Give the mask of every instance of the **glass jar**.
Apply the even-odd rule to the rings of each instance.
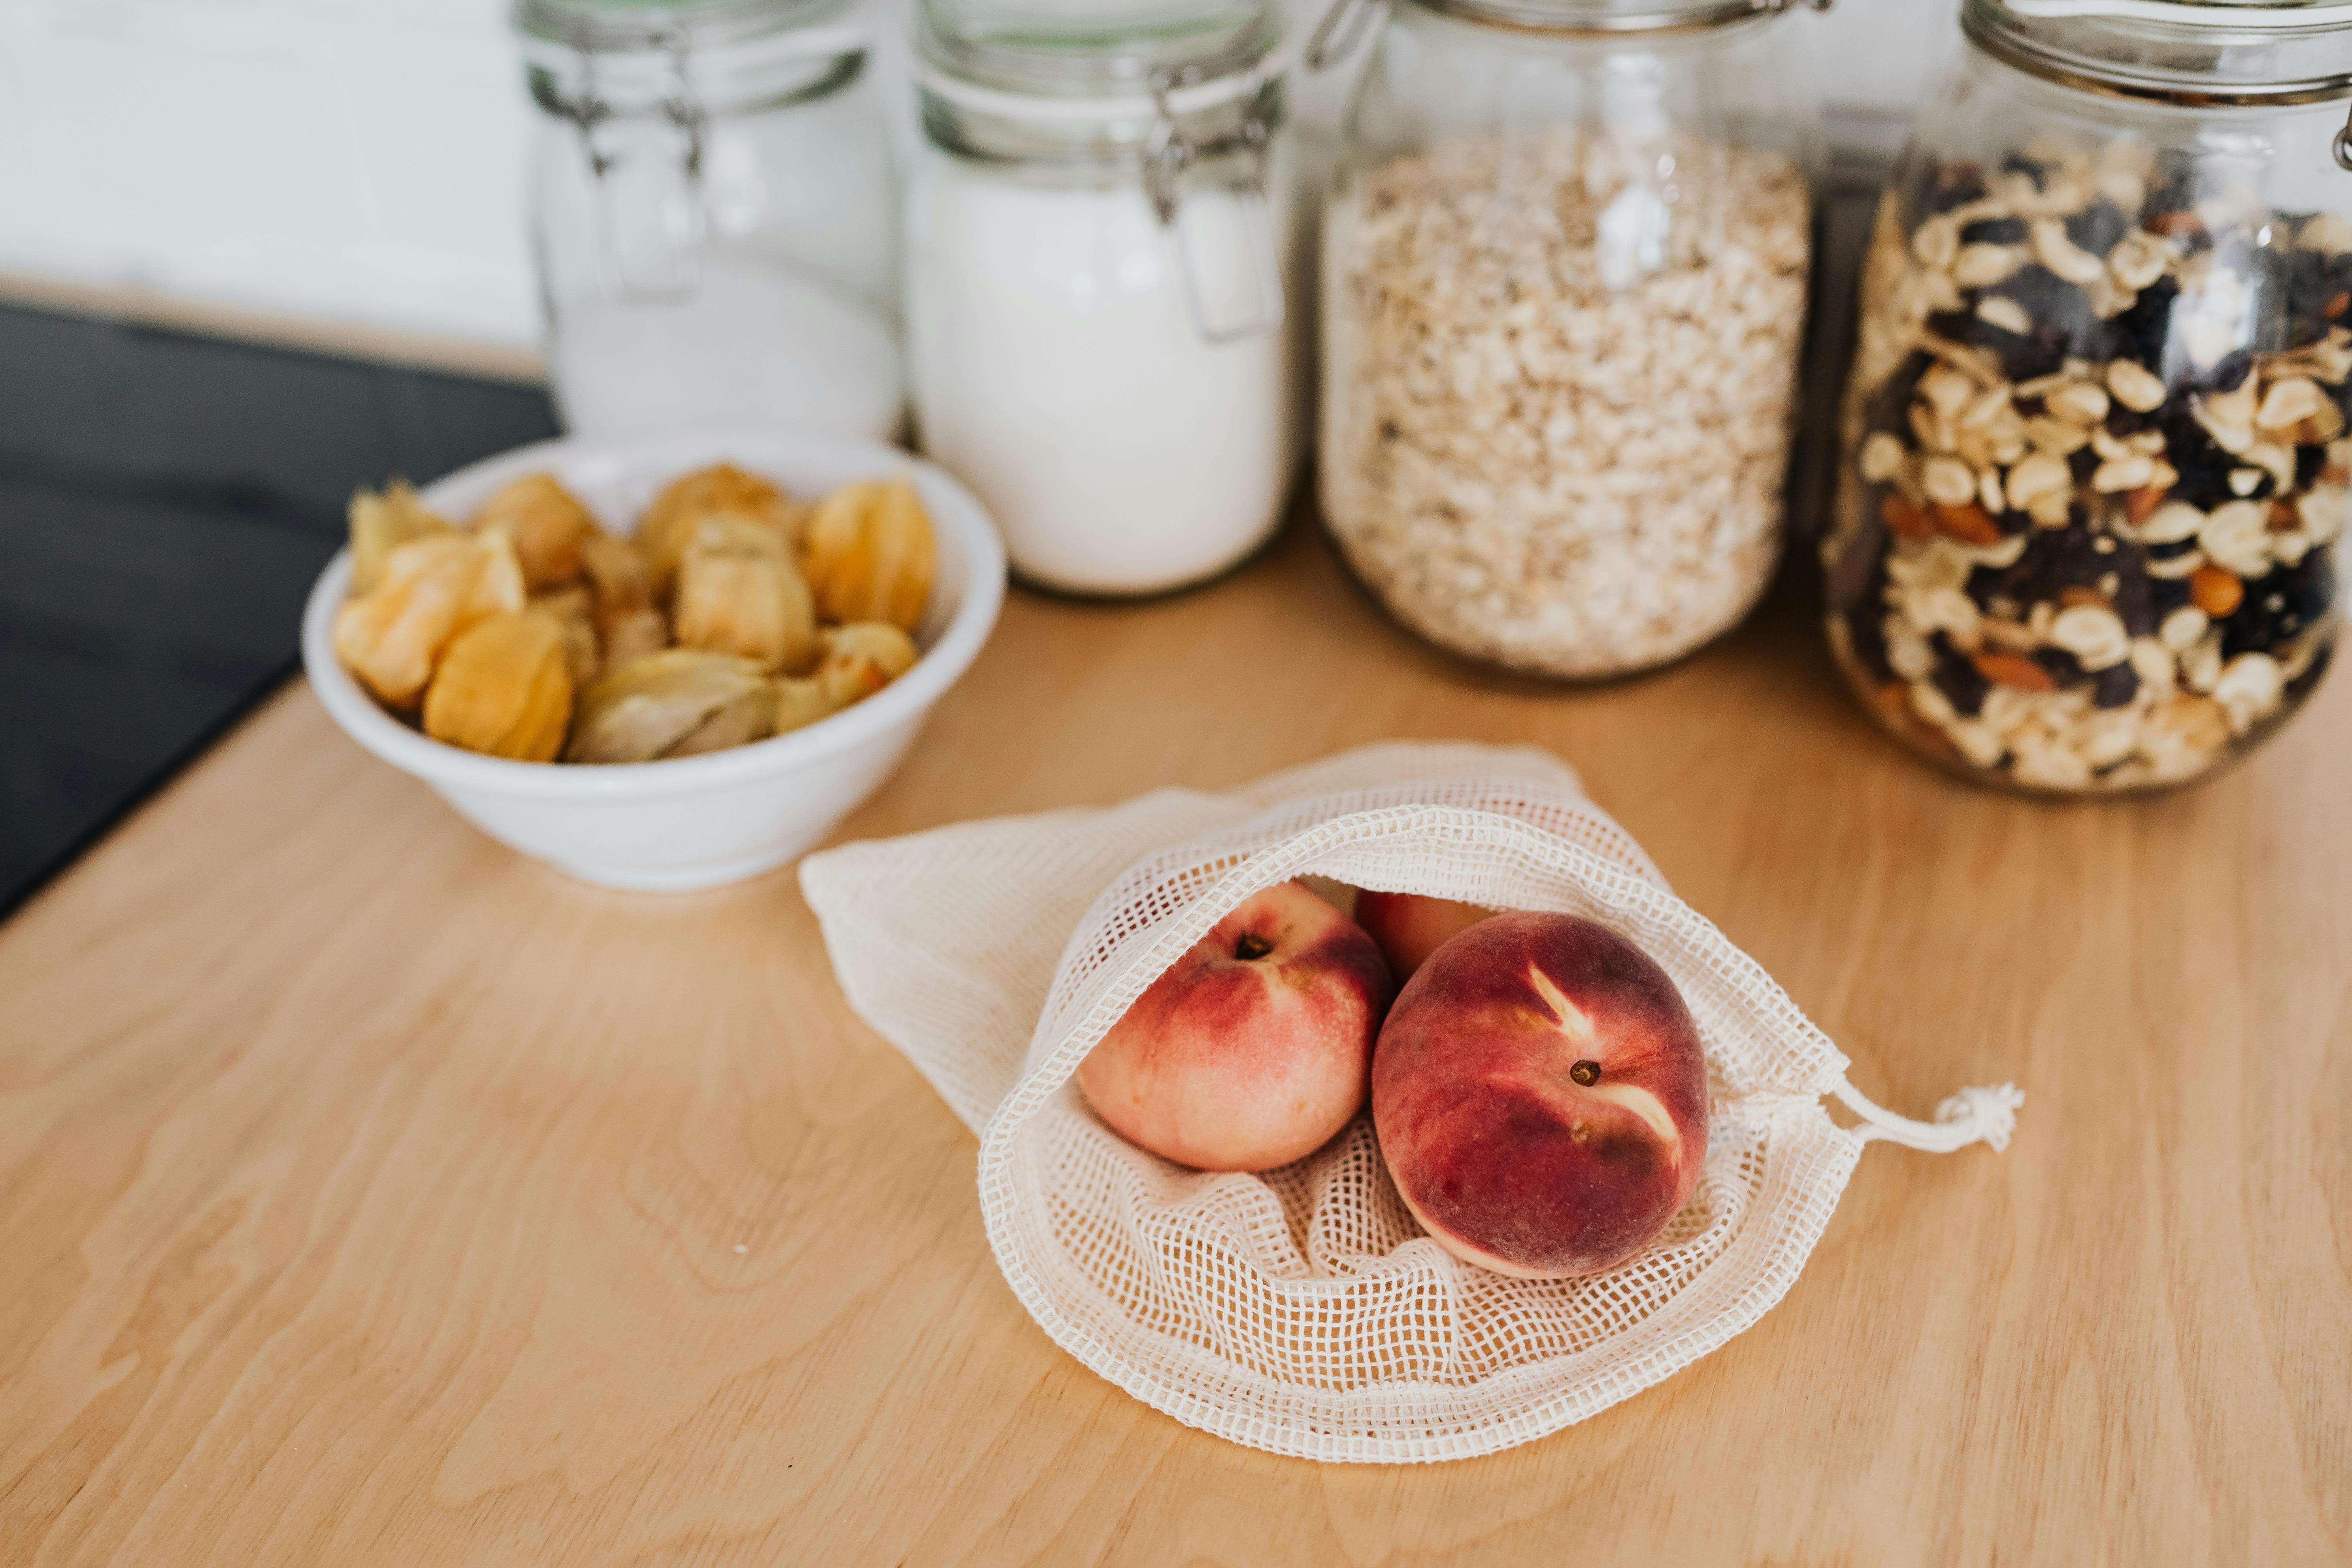
[[[1339,54],[1365,16],[1388,23],[1350,109],[1324,222],[1319,490],[1328,526],[1355,573],[1403,625],[1438,645],[1484,661],[1550,677],[1601,678],[1651,668],[1686,654],[1738,622],[1765,588],[1779,557],[1812,251],[1812,178],[1820,161],[1820,109],[1776,0],[1645,0],[1640,10],[1606,0],[1391,0],[1383,11],[1343,0],[1309,47],[1313,58]]]
[[[924,142],[910,179],[906,299],[915,412],[921,447],[975,489],[1003,531],[1013,571],[1029,583],[1087,595],[1153,595],[1218,575],[1254,552],[1276,528],[1303,453],[1297,397],[1300,349],[1291,300],[1296,243],[1281,78],[1266,65],[1279,29],[1266,0],[1145,0],[1079,10],[1013,0],[924,0],[917,35]]]
[[[549,377],[562,422],[574,432],[610,437],[713,426],[891,439],[902,432],[904,402],[897,323],[898,203],[884,117],[869,80],[866,35],[840,21],[844,0],[520,0],[516,11],[532,98],[544,113],[531,178],[531,228],[547,329]]]
[[[2352,26],[2342,7],[2173,5],[2167,0],[1969,0],[1962,19],[1971,47],[1924,115],[1880,205],[1864,265],[1859,347],[1844,404],[1844,453],[1833,529],[1824,542],[1831,643],[1854,689],[1891,731],[1967,777],[2061,795],[2131,791],[2195,779],[2259,742],[2305,699],[2327,667],[2336,627],[2334,546],[2351,511],[2352,184],[2343,128],[2352,85]]]

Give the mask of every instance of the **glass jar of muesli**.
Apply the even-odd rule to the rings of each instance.
[[[1824,543],[1831,642],[1852,683],[1890,729],[1949,766],[1988,782],[2043,793],[2126,792],[2197,778],[2260,742],[2308,696],[2328,664],[2336,632],[2335,544],[2352,512],[2352,227],[2351,22],[2345,6],[2289,0],[2259,7],[2147,0],[1967,0],[1962,19],[1971,47],[1924,116],[1881,204],[1864,265],[1859,348],[1844,405],[1844,454],[1836,516]]]
[[[1349,565],[1402,623],[1435,644],[1504,667],[1568,679],[1614,676],[1676,659],[1738,622],[1764,589],[1778,559],[1812,245],[1812,184],[1821,142],[1819,103],[1780,0],[1341,0],[1309,47],[1309,65],[1343,51],[1366,24],[1386,23],[1350,109],[1325,213],[1318,479],[1323,515]]]

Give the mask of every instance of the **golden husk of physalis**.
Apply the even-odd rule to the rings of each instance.
[[[632,541],[601,532],[582,542],[582,560],[600,613],[650,607],[655,602],[643,553]]]
[[[907,633],[889,622],[866,621],[825,629],[822,637],[822,655],[814,678],[824,696],[836,710],[849,706],[879,690],[915,664],[919,653]]]
[[[606,617],[601,622],[602,669],[612,669],[650,654],[668,648],[671,641],[667,619],[657,609],[648,608],[625,612]]]
[[[648,568],[656,601],[667,599],[681,559],[704,520],[717,513],[741,518],[766,527],[781,543],[791,545],[795,513],[784,492],[772,482],[724,463],[683,476],[662,489],[640,519],[636,539]]]
[[[703,722],[663,754],[672,758],[706,753],[729,749],[766,738],[774,731],[776,711],[772,693],[764,687],[749,691],[712,712]]]
[[[603,667],[602,643],[593,620],[593,595],[588,584],[576,583],[531,594],[527,608],[555,619],[562,631],[567,667],[576,687],[593,678]]]
[[[530,762],[551,762],[562,752],[572,709],[574,686],[566,660],[561,622],[544,612],[529,611],[496,613],[475,623],[452,641],[427,690],[423,713],[425,733],[444,742],[485,754]]]
[[[910,633],[919,626],[936,570],[933,530],[913,485],[904,479],[852,483],[832,492],[814,509],[803,545],[803,563],[823,618],[837,622],[887,621]]]
[[[766,671],[806,669],[816,653],[816,617],[814,598],[780,540],[761,524],[727,513],[705,518],[679,561],[672,618],[678,646],[730,653],[752,660]]]
[[[355,596],[372,591],[382,580],[384,564],[392,551],[414,539],[456,531],[448,521],[424,507],[413,488],[404,480],[394,479],[382,493],[362,489],[354,493],[347,512],[352,563],[350,593]]]
[[[648,655],[606,671],[581,691],[564,760],[574,763],[617,763],[647,761],[667,755],[731,706],[770,694],[770,681],[757,664],[730,655],[688,648],[672,648]],[[763,734],[766,725],[753,725]]]
[[[602,648],[604,668],[611,669],[670,645],[667,621],[655,604],[648,573],[643,554],[634,542],[599,532],[582,541],[582,558],[594,598],[594,617]]]
[[[814,675],[803,678],[780,678],[773,682],[772,732],[782,735],[838,712],[840,706],[829,696],[825,683]]]
[[[449,644],[472,624],[491,614],[522,610],[526,600],[521,573],[510,542],[500,533],[485,536],[447,533],[415,539],[390,551],[374,588],[339,607],[331,638],[339,659],[384,703],[402,710],[415,708]]]
[[[500,488],[476,512],[471,523],[477,532],[503,531],[511,538],[529,588],[534,590],[575,579],[583,572],[582,543],[586,537],[602,532],[593,514],[551,473],[537,472],[521,476]]]
[[[572,669],[564,661],[564,632],[556,616],[528,609],[488,615],[456,636],[425,692],[424,724],[428,736],[488,757],[512,757],[517,762],[552,762],[564,745],[564,731],[572,722]]]

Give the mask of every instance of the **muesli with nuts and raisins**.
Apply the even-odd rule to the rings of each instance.
[[[1883,201],[1865,264],[1861,340],[1845,411],[1846,456],[1835,525],[1824,544],[1832,640],[1845,671],[1889,725],[1953,765],[2028,789],[2056,792],[2130,790],[2194,778],[2253,743],[2308,695],[2328,663],[2335,634],[2333,545],[2352,516],[2352,222],[2339,214],[2281,215],[2224,173],[2127,139],[2089,148],[2033,141],[1993,168],[1955,161],[1927,166]]]

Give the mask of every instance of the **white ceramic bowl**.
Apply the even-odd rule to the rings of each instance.
[[[813,846],[881,784],[908,748],[930,706],[968,668],[993,626],[1004,595],[1005,555],[993,526],[974,498],[940,468],[889,447],[847,440],[710,433],[659,437],[627,442],[561,439],[520,448],[457,471],[421,492],[432,510],[461,521],[506,480],[533,470],[551,469],[613,530],[625,532],[662,485],[689,470],[724,460],[772,479],[800,498],[854,480],[910,473],[935,526],[939,568],[925,621],[916,638],[923,656],[908,673],[854,707],[795,731],[732,750],[688,758],[604,766],[532,763],[487,757],[432,740],[387,715],[336,660],[329,639],[333,614],[347,595],[349,551],[338,553],[314,586],[303,615],[302,658],[310,684],[331,716],[364,749],[429,784],[464,817],[497,840],[583,880],[625,889],[677,890],[718,886],[774,868]]]

